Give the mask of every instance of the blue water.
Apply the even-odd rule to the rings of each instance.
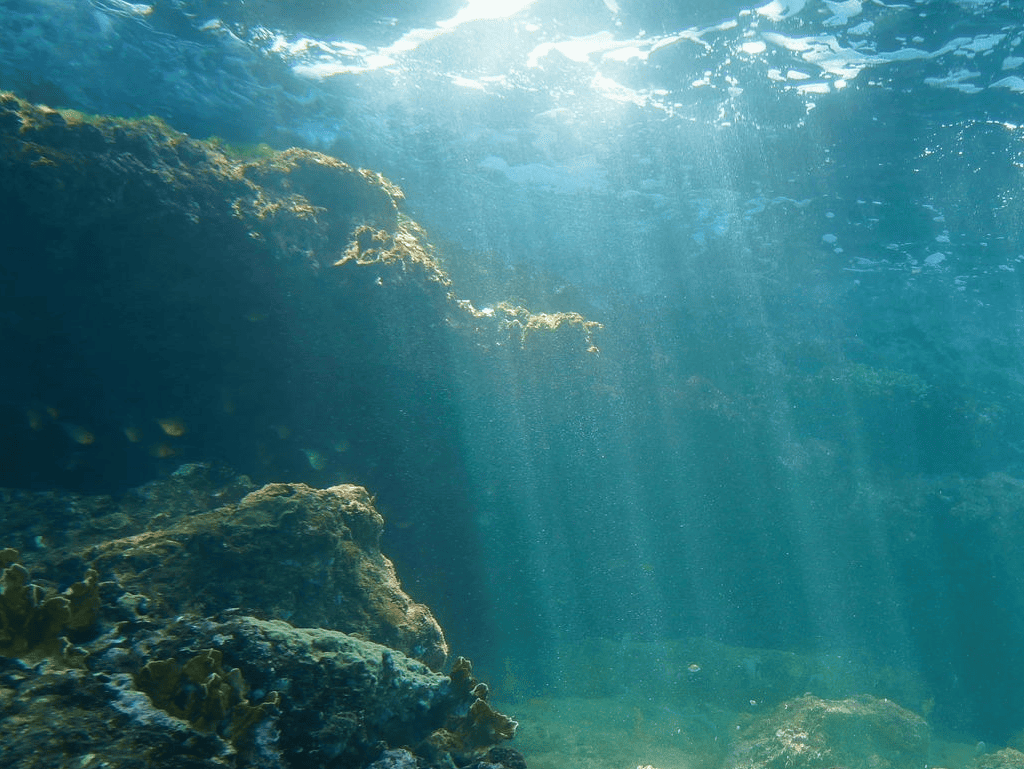
[[[760,6],[731,0],[667,3],[651,0],[422,2],[396,12],[389,3],[259,2],[76,0],[11,0],[0,5],[0,86],[31,100],[95,113],[160,116],[177,129],[230,142],[309,146],[382,173],[404,188],[406,213],[424,227],[460,293],[481,307],[509,298],[540,312],[576,311],[605,325],[583,362],[497,352],[489,364],[453,360],[413,404],[403,452],[362,478],[284,470],[280,480],[369,482],[392,526],[384,545],[412,595],[435,609],[455,648],[498,675],[510,659],[535,691],[566,685],[573,640],[643,641],[689,637],[809,653],[843,650],[874,663],[918,670],[934,692],[936,722],[985,740],[1004,741],[1024,726],[1021,544],[1024,407],[1022,269],[1024,262],[1024,8],[1015,0],[776,0]]]

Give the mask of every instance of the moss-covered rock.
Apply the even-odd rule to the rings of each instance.
[[[6,382],[9,393],[32,393],[0,402],[0,422],[9,438],[0,449],[0,484],[21,486],[26,477],[37,487],[121,491],[186,462],[215,457],[261,480],[356,477],[370,481],[410,439],[404,413],[417,413],[420,400],[436,412],[454,385],[444,363],[454,354],[472,360],[498,341],[553,338],[583,358],[597,325],[571,313],[535,314],[519,307],[475,308],[457,295],[422,229],[401,212],[402,191],[379,174],[319,153],[296,148],[240,155],[216,141],[195,140],[154,119],[126,120],[48,109],[0,92],[0,222],[9,256],[0,267],[9,297],[0,320],[0,358],[38,361],[37,367],[11,366]],[[429,424],[431,444],[457,446],[456,420],[441,414]],[[455,495],[438,484],[436,504]],[[430,454],[413,459],[429,465]]]
[[[1020,769],[1024,768],[1024,753],[1011,747],[990,753],[986,753],[976,758],[974,765],[976,769]]]
[[[384,522],[364,488],[348,485],[319,490],[300,484],[271,484],[249,494],[237,503],[183,518],[171,527],[103,543],[88,550],[84,556],[100,573],[112,575],[124,590],[150,597],[150,612],[168,616],[184,613],[206,616],[232,607],[304,626],[341,630],[383,643],[439,669],[445,662],[448,648],[440,628],[426,607],[412,601],[402,590],[392,565],[380,552],[379,544]]]
[[[23,539],[37,544],[24,560],[11,548],[0,553],[0,755],[18,767],[278,767],[288,769],[362,767],[401,747],[419,769],[469,764],[484,759],[490,748],[513,737],[516,723],[487,704],[487,687],[473,677],[469,662],[459,657],[449,678],[439,670],[448,649],[430,611],[407,598],[379,545],[383,521],[365,490],[352,485],[316,490],[299,484],[271,484],[234,499],[251,485],[244,479],[231,480],[207,468],[192,466],[116,501],[64,496],[65,505],[117,518],[133,535],[100,542],[87,514],[73,519],[61,547],[41,547],[28,526]],[[13,520],[28,520],[16,500],[30,506],[40,503],[33,495],[7,494],[7,506]],[[56,577],[86,569],[86,577],[60,592]],[[284,614],[293,622],[336,623],[350,632],[286,623]]]
[[[746,725],[736,737],[724,766],[728,769],[779,769],[845,767],[849,769],[910,769],[926,765],[928,758],[929,728],[921,717],[902,708],[890,700],[864,696],[838,700],[824,700],[808,694],[781,704],[770,714]]]

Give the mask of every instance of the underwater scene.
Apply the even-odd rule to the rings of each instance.
[[[0,0],[0,768],[37,769],[1024,769],[1024,280],[1024,16],[1022,0],[62,0]]]

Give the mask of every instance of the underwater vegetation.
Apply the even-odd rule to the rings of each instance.
[[[74,583],[63,592],[56,594],[30,582],[29,572],[18,561],[20,556],[16,550],[8,548],[0,551],[0,568],[4,569],[0,577],[0,656],[36,659],[49,657],[67,659],[75,654],[67,636],[74,636],[89,629],[97,619],[100,601],[97,583],[98,574],[93,570],[88,570],[83,580]]]

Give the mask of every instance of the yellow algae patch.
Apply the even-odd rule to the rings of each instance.
[[[157,420],[158,424],[166,435],[173,437],[181,437],[187,432],[187,428],[182,420],[175,418],[163,418]]]
[[[577,328],[582,332],[588,353],[596,354],[600,352],[593,339],[594,333],[602,329],[603,325],[596,321],[588,320],[578,312],[533,313],[521,306],[514,306],[506,302],[500,302],[496,308],[503,315],[502,326],[519,337],[520,344],[524,346],[529,336],[538,331],[553,331],[564,325]]]
[[[450,280],[437,263],[432,252],[432,248],[425,240],[426,235],[422,228],[411,220],[400,215],[398,229],[394,232],[362,225],[355,228],[342,258],[334,262],[334,266],[343,266],[351,262],[359,265],[388,264],[403,262],[420,265],[428,269],[428,278],[445,286],[450,285]]]

